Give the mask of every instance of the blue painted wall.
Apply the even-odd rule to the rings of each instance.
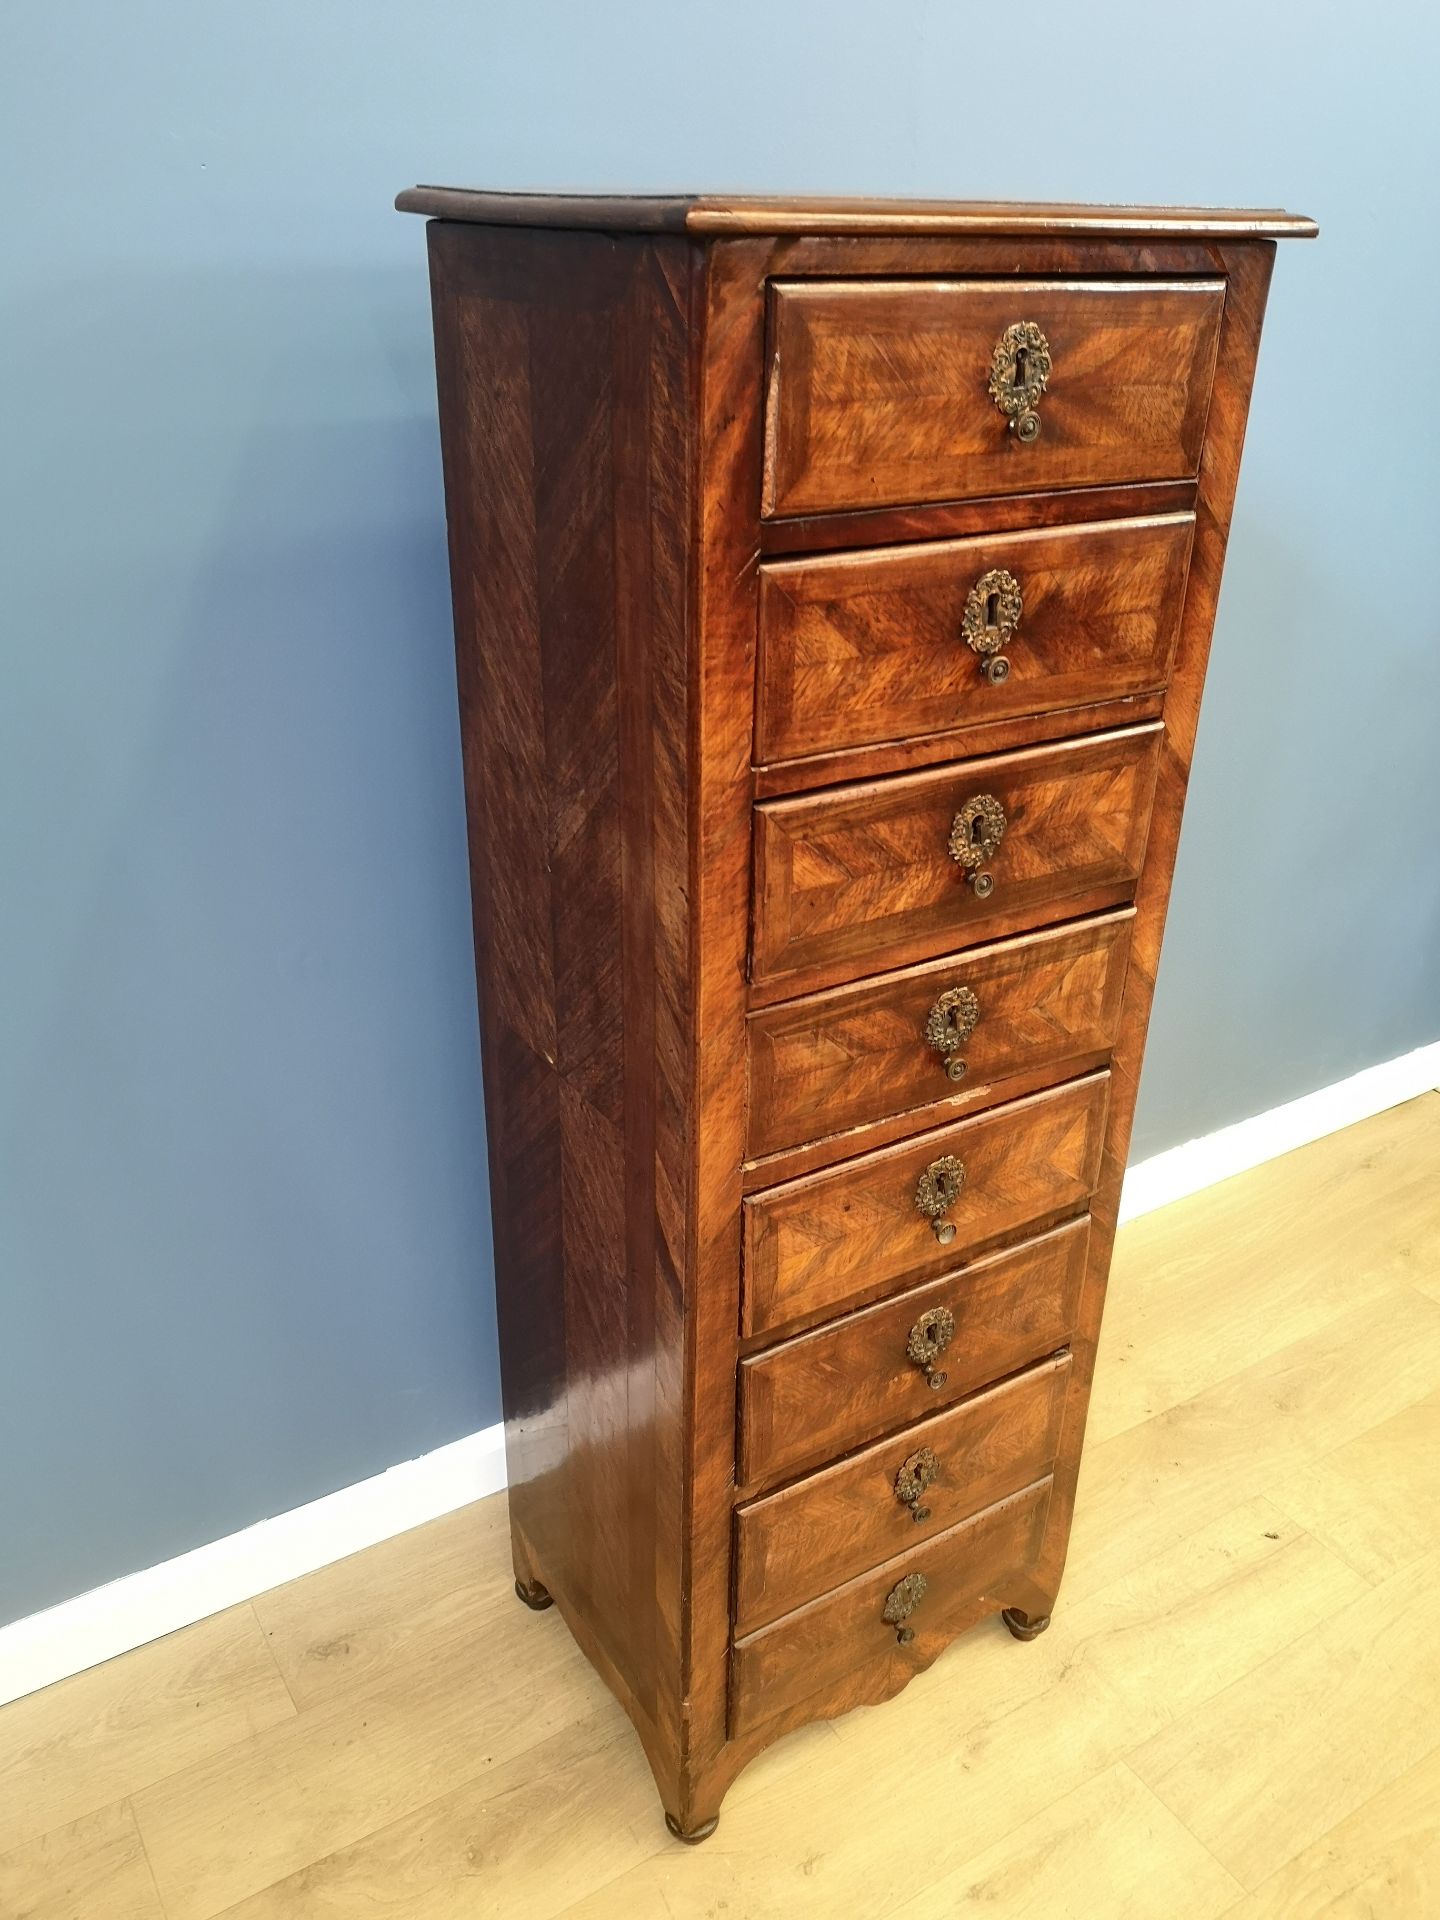
[[[1291,204],[1322,219],[1323,241],[1285,250],[1278,270],[1136,1144],[1144,1154],[1433,1039],[1440,1033],[1437,458],[1440,381],[1426,331],[1437,299],[1436,15],[1420,5],[1211,5],[1196,16],[1123,1],[1031,8],[1023,104],[997,73],[992,9],[934,4],[559,5],[237,0],[54,0],[7,14],[0,106],[7,233],[1,256],[4,685],[0,722],[0,1620],[14,1617],[421,1453],[497,1417],[483,1141],[422,227],[389,211],[393,191],[417,178],[505,186],[692,187]]]

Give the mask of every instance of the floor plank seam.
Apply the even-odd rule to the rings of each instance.
[[[1373,1590],[1379,1589],[1405,1569],[1393,1567],[1369,1572],[1364,1565],[1359,1564],[1357,1557],[1346,1551],[1343,1543],[1328,1538],[1311,1527],[1304,1526],[1286,1504],[1284,1494],[1272,1489],[1265,1496],[1297,1529],[1344,1564]],[[1412,1564],[1418,1565],[1429,1557],[1429,1553],[1423,1551],[1414,1557]]]
[[[389,1819],[295,1865],[273,1879],[250,1889],[237,1899],[228,1901],[223,1907],[207,1910],[202,1920],[225,1920],[225,1916],[302,1874],[309,1875],[329,1862],[357,1847],[366,1845],[392,1831],[422,1817],[451,1797],[462,1794],[483,1780],[492,1763],[486,1761],[474,1772],[452,1780],[438,1792]],[[592,1708],[589,1714],[581,1713],[559,1727],[552,1727],[532,1741],[508,1754],[500,1765],[511,1765],[569,1728],[583,1724],[586,1719],[595,1717],[596,1710]],[[144,1846],[145,1840],[143,1816],[140,1807],[133,1807],[132,1812]],[[297,1718],[301,1720],[327,1710],[334,1702],[326,1702],[323,1708],[302,1709]],[[630,1736],[628,1723],[616,1727],[616,1740]],[[597,1754],[604,1754],[615,1741],[605,1741],[597,1750]],[[354,1697],[356,1704],[363,1705],[364,1693]],[[163,1891],[159,1896],[168,1920],[169,1908],[164,1906]],[[222,1750],[227,1755],[233,1753],[232,1747]],[[289,1726],[292,1722],[278,1722],[279,1726]],[[201,1920],[201,1916],[193,1916],[191,1920]],[[647,1804],[643,1811],[652,1810]]]
[[[298,1718],[303,1711],[288,1677],[271,1643],[271,1638],[257,1612],[255,1602],[251,1600],[245,1604],[268,1656],[290,1701],[294,1717]]]
[[[157,1910],[162,1920],[169,1920],[169,1908],[162,1892],[146,1840],[137,1815],[132,1797],[126,1795],[126,1805],[140,1851],[154,1893]]]
[[[1146,1797],[1182,1828],[1214,1864],[1218,1871],[1235,1887],[1236,1899],[1223,1912],[1230,1913],[1235,1906],[1249,1897],[1250,1891],[1213,1851],[1200,1834],[1160,1797],[1152,1786],[1141,1777],[1131,1765],[1127,1754],[1117,1762],[1136,1783]],[[1218,1915],[1215,1920],[1223,1920],[1223,1915]]]

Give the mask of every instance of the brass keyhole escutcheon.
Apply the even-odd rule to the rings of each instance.
[[[897,1472],[894,1485],[897,1500],[909,1509],[913,1520],[920,1524],[931,1518],[931,1509],[920,1504],[925,1493],[938,1477],[939,1465],[936,1455],[929,1447],[921,1447],[906,1458]]]
[[[926,1310],[913,1325],[907,1338],[906,1358],[925,1374],[928,1386],[936,1391],[945,1384],[948,1376],[934,1365],[953,1339],[955,1328],[954,1315],[948,1307],[940,1306]]]
[[[961,636],[979,658],[984,677],[993,685],[1002,684],[1010,674],[1010,662],[1001,649],[1007,645],[1017,630],[1023,613],[1023,598],[1019,583],[1013,574],[1003,568],[989,570],[979,578],[967,596],[961,623]]]
[[[968,799],[954,816],[948,844],[951,857],[966,870],[968,881],[977,899],[986,900],[994,892],[994,876],[986,870],[986,864],[996,853],[1007,827],[1007,818],[998,800],[991,794],[978,794]]]
[[[944,991],[932,1006],[927,1017],[925,1036],[928,1045],[941,1055],[947,1075],[952,1082],[961,1081],[967,1070],[967,1064],[960,1052],[975,1029],[980,1013],[978,998],[968,987],[960,986]]]
[[[896,1627],[898,1644],[907,1645],[915,1638],[914,1630],[905,1624],[921,1603],[928,1588],[928,1582],[922,1573],[912,1573],[901,1579],[891,1591],[885,1601],[882,1617],[885,1623]]]
[[[1042,424],[1036,407],[1047,386],[1053,365],[1049,343],[1039,325],[1032,321],[1019,321],[1007,327],[993,349],[988,389],[991,398],[1005,417],[1012,432],[1022,444],[1030,444],[1039,438]]]
[[[920,1176],[914,1202],[917,1211],[928,1220],[940,1245],[947,1246],[954,1240],[956,1231],[952,1222],[941,1217],[954,1206],[964,1184],[965,1170],[962,1162],[954,1155],[944,1155],[931,1162]]]

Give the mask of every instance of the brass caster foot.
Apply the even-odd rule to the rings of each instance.
[[[1001,1611],[1001,1619],[1008,1630],[1017,1641],[1032,1642],[1051,1625],[1051,1616],[1047,1614],[1034,1619],[1029,1618],[1021,1609],[1007,1608]]]
[[[535,1611],[542,1611],[553,1605],[553,1597],[539,1581],[523,1582],[517,1578],[515,1582],[515,1593],[525,1605]]]
[[[718,1826],[718,1814],[691,1831],[684,1831],[668,1810],[665,1814],[665,1823],[668,1830],[675,1838],[688,1845],[696,1845],[713,1835]]]

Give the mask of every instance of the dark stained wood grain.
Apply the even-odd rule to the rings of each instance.
[[[1151,725],[760,805],[756,810],[752,980],[756,1001],[766,1001],[1124,901],[1133,892],[1145,846],[1161,729]],[[983,900],[948,849],[953,821],[965,803],[983,795],[998,801],[1007,821],[1002,840],[987,865],[996,885]]]
[[[1314,230],[1289,216],[668,198],[576,200],[418,191],[402,203],[451,215],[430,230],[483,1040],[516,1579],[533,1601],[548,1594],[635,1722],[675,1828],[700,1833],[747,1759],[786,1728],[891,1696],[983,1614],[1049,1615],[1063,1568],[1118,1200],[1269,273],[1275,233]],[[935,641],[926,610],[935,544],[1073,541],[1098,519],[1169,520],[1194,511],[1193,551],[1168,686],[969,716],[934,732],[891,683],[895,736],[877,740],[843,675],[826,699],[843,745],[815,747],[792,700],[783,759],[754,730],[761,568],[863,573],[858,599]],[[956,468],[945,406],[926,383],[936,343],[921,324],[893,335],[904,377],[879,410],[920,420],[921,493],[857,496],[851,429],[809,437],[805,473],[823,505],[763,519],[768,288],[813,310],[840,283],[926,289],[952,314],[955,287],[1056,298],[1057,372],[1041,409],[1055,462],[1021,485]],[[976,1419],[967,1488],[926,1532],[1045,1454],[1038,1483],[851,1580],[857,1499],[913,1423],[953,1435]],[[933,979],[994,963],[969,1086],[927,1099],[908,1027]],[[950,806],[983,777],[1010,783],[995,895],[980,912],[946,853]],[[945,1251],[912,1208],[918,1167],[953,1145],[971,1176]],[[736,1500],[750,1529],[785,1510],[762,1599],[734,1613]],[[938,1392],[897,1352],[926,1304],[948,1305],[958,1326]],[[906,1647],[879,1618],[888,1586],[913,1567],[932,1582]],[[1223,288],[1208,418],[1198,433],[1205,324],[1188,317]],[[1092,283],[1109,284],[1149,321],[1100,339]],[[1054,1395],[1021,1420],[1009,1377],[1038,1364]],[[863,340],[821,383],[839,399],[872,353]],[[1112,635],[1096,667],[1145,655]],[[1026,951],[1033,1006],[1003,956]],[[1090,399],[1064,392],[1063,368],[1085,370]]]
[[[1013,1080],[1032,1075],[1059,1082],[1111,1048],[1117,1029],[1127,961],[1131,909],[1025,936],[757,1011],[750,1016],[750,1152],[758,1156],[872,1124],[893,1114],[906,1114],[911,1128],[933,1124],[924,1110],[943,1103],[951,1115],[1003,1099]],[[973,992],[979,1011],[970,1038],[954,1057],[966,1068],[961,1081],[950,1078],[949,1058],[926,1041],[928,1017],[942,994],[957,987]]]
[[[1049,1360],[775,1492],[737,1508],[735,1631],[741,1637],[873,1566],[907,1552],[992,1503],[1046,1476],[1055,1463],[1069,1354]],[[923,1447],[935,1458],[935,1477],[918,1502],[903,1505],[895,1483],[906,1463]]]
[[[775,516],[1057,488],[1186,478],[1198,472],[1224,290],[1221,281],[908,281],[780,282],[772,288],[763,513]],[[988,393],[993,351],[1008,325],[1034,321],[1049,343],[1054,367],[1038,409],[1043,431],[1024,445]]]
[[[862,1695],[884,1697],[935,1658],[949,1640],[980,1611],[994,1610],[1002,1604],[1018,1571],[1033,1562],[1043,1530],[1051,1484],[1047,1479],[1012,1496],[735,1643],[732,1728],[740,1735],[783,1714],[798,1703],[858,1679]],[[887,1596],[901,1580],[915,1573],[926,1579],[927,1591],[908,1623],[915,1639],[903,1645],[883,1616]]]
[[[1108,1090],[1108,1074],[1100,1073],[995,1109],[746,1199],[742,1328],[750,1335],[819,1311],[839,1311],[865,1297],[940,1274],[997,1237],[1019,1231],[1057,1212],[1083,1207],[1098,1176]],[[957,1232],[943,1243],[915,1204],[917,1185],[927,1167],[942,1156],[957,1156],[964,1166],[964,1187],[947,1216]]]
[[[1164,688],[1177,636],[1194,519],[1185,515],[915,545],[766,564],[761,574],[757,756],[764,764],[942,732],[970,723],[1099,703]],[[978,583],[998,569],[1008,573],[1021,591],[1023,612],[1007,640],[994,642],[1011,668],[1003,682],[991,682],[984,670],[986,659],[961,637],[969,600]]]
[[[693,1020],[685,898],[690,857],[688,720],[692,635],[687,617],[693,393],[688,304],[693,262],[686,244],[511,234],[441,224],[429,228],[479,977],[510,1501],[517,1579],[549,1590],[633,1716],[658,1773],[674,1775],[680,1743],[681,1483],[667,1456],[680,1420],[691,1105],[686,1056]]]
[[[842,1317],[741,1360],[740,1464],[742,1480],[751,1488],[834,1457],[846,1448],[920,1419],[989,1381],[998,1380],[1066,1345],[1076,1318],[1088,1244],[1088,1220],[1081,1217],[1022,1244],[995,1252],[935,1281]],[[936,1387],[907,1355],[908,1336],[922,1314],[942,1306],[951,1313],[956,1331],[939,1364],[946,1378]]]

